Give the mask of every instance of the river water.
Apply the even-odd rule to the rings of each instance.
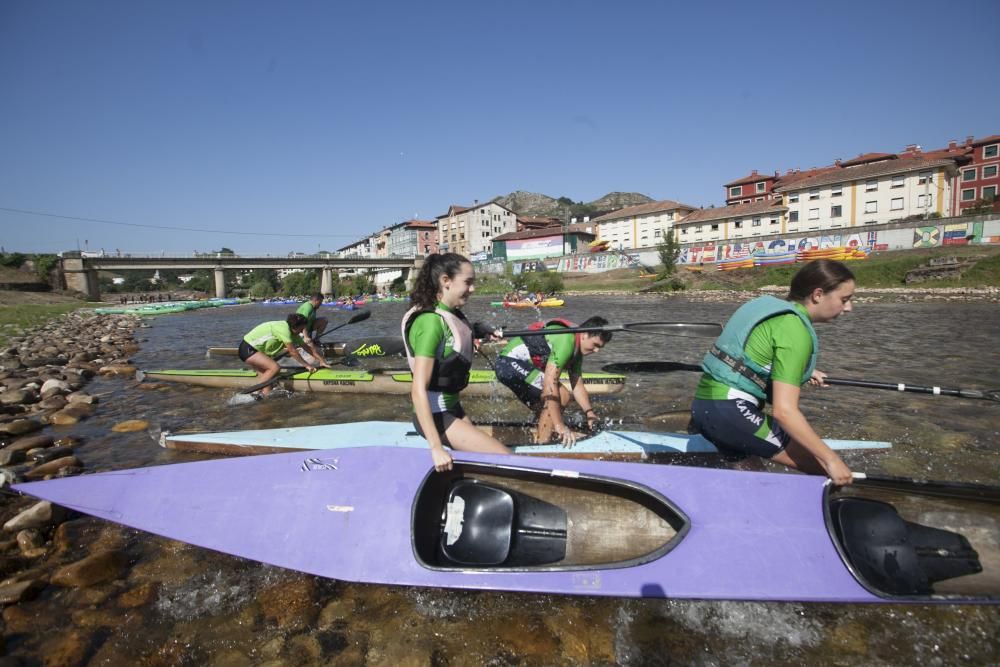
[[[658,664],[857,663],[986,664],[997,660],[1000,611],[976,606],[845,605],[634,600],[435,590],[350,584],[320,579],[219,554],[93,520],[84,520],[77,548],[81,555],[94,545],[123,545],[132,562],[124,580],[83,590],[49,588],[7,621],[7,651],[33,663],[52,655],[56,628],[75,628],[91,664],[219,665],[381,664],[444,665]],[[100,377],[87,388],[102,398],[98,414],[71,428],[85,440],[77,451],[89,472],[204,459],[199,455],[164,450],[155,443],[160,431],[256,429],[362,420],[409,418],[408,396],[305,394],[230,408],[232,392]],[[847,452],[843,458],[852,469],[891,475],[1000,484],[1000,405],[991,402],[839,387],[804,391],[803,409],[823,437],[891,440],[891,451]],[[818,328],[822,351],[819,367],[834,376],[929,385],[994,388],[1000,363],[1000,309],[994,304],[912,304],[866,303],[860,298],[853,312]],[[140,369],[238,366],[238,360],[204,359],[207,345],[236,345],[244,333],[262,320],[283,318],[289,308],[255,305],[160,316],[136,333],[142,349],[133,359]],[[681,298],[570,297],[559,315],[578,321],[599,313],[613,322],[660,320],[723,322],[739,304],[694,302]],[[603,416],[633,418],[687,409],[698,377],[694,372],[631,376],[623,393],[596,400]],[[602,352],[586,360],[589,371],[609,362],[647,360],[697,363],[711,340],[618,335]],[[404,304],[373,305],[373,317],[325,338],[343,340],[367,334],[396,335]],[[501,390],[495,397],[463,401],[475,419],[527,419],[528,412]],[[490,308],[487,298],[475,298],[466,310],[471,318],[519,328],[534,320],[534,313]],[[113,433],[109,428],[120,420],[150,420],[149,432]],[[735,465],[713,457],[698,461],[699,465]],[[685,420],[681,415],[667,427],[682,431]],[[327,313],[335,325],[349,314]]]

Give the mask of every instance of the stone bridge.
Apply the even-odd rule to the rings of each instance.
[[[338,257],[327,254],[303,257],[242,256],[225,254],[190,256],[139,256],[131,255],[71,256],[78,253],[63,253],[60,263],[60,272],[68,289],[76,290],[86,294],[91,301],[100,301],[100,295],[97,274],[98,270],[214,270],[216,297],[225,297],[225,270],[280,269],[300,270],[313,269],[322,270],[321,290],[324,295],[331,296],[333,291],[333,273],[345,270],[359,271],[400,270],[409,290],[423,262],[423,258],[407,258],[403,257],[377,258]]]

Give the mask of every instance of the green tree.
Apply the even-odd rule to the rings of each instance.
[[[303,271],[297,271],[290,273],[282,280],[280,288],[281,294],[288,296],[305,296],[317,293],[320,289],[320,278],[316,270],[307,270]]]
[[[193,276],[188,282],[183,285],[185,289],[206,293],[214,291],[214,277],[211,271],[202,269],[194,272]]]
[[[658,245],[657,248],[660,262],[662,266],[659,277],[662,280],[674,275],[676,271],[676,263],[680,253],[680,245],[677,243],[673,228],[667,232],[663,242]]]
[[[395,278],[389,286],[389,291],[397,294],[402,293],[406,291],[406,283],[405,279],[401,276]]]
[[[249,289],[249,296],[255,298],[268,298],[274,295],[275,291],[271,284],[265,280],[261,280],[252,284]]]

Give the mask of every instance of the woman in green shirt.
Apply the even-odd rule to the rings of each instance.
[[[306,344],[301,337],[308,321],[303,315],[295,313],[288,316],[285,321],[268,321],[257,326],[245,335],[240,344],[238,351],[240,359],[256,370],[258,374],[258,383],[264,383],[274,378],[280,369],[274,357],[284,351],[312,374],[317,368],[303,360],[298,350],[298,346]],[[329,365],[315,349],[311,348],[312,353],[316,355],[319,365],[329,368]],[[269,384],[261,389],[261,395],[267,395],[273,389]]]
[[[445,445],[454,449],[493,453],[511,453],[508,448],[473,425],[460,404],[459,393],[468,383],[473,353],[473,331],[461,310],[474,291],[475,274],[471,262],[461,255],[450,253],[428,255],[416,280],[411,296],[412,308],[404,315],[401,326],[409,364],[413,374],[411,394],[414,410],[414,425],[429,443],[435,470],[452,470],[452,458]]]
[[[837,485],[851,484],[852,472],[817,434],[798,407],[802,385],[824,386],[825,374],[815,369],[819,343],[812,323],[833,321],[842,313],[851,311],[855,282],[852,272],[841,262],[823,259],[806,264],[793,278],[785,300],[770,296],[760,297],[741,306],[728,321],[721,335],[702,363],[704,373],[697,388],[692,406],[692,426],[723,451],[761,456],[812,474],[826,474]],[[772,416],[764,414],[765,403],[772,403]]]

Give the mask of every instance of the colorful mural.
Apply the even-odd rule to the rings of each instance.
[[[913,248],[922,248],[935,247],[940,245],[940,229],[936,226],[932,227],[921,227],[914,229],[913,236]]]
[[[639,262],[638,254],[634,254],[619,252],[608,252],[606,253],[595,253],[574,255],[558,258],[558,262],[551,260],[553,269],[562,272],[601,272],[616,269],[638,266]]]

